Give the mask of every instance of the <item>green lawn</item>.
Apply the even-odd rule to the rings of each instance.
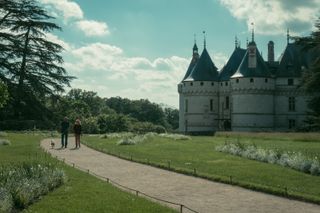
[[[147,213],[152,212],[177,212],[173,210],[154,203],[145,199],[136,196],[132,194],[121,191],[113,186],[90,175],[67,166],[44,154],[39,145],[40,140],[45,137],[44,135],[22,134],[15,134],[9,133],[7,138],[11,141],[11,145],[5,146],[0,146],[0,164],[9,164],[30,161],[47,161],[51,162],[64,170],[68,178],[67,183],[45,196],[25,210],[25,212],[109,212],[121,212],[125,213],[130,212],[143,212]]]
[[[290,197],[297,198],[320,203],[320,177],[310,175],[277,165],[264,163],[235,156],[215,151],[215,146],[223,143],[226,141],[239,141],[243,143],[255,144],[260,147],[271,149],[276,149],[286,151],[298,151],[308,156],[312,157],[316,156],[320,157],[320,134],[286,134],[282,133],[244,134],[220,134],[214,137],[201,137],[203,136],[192,137],[192,140],[176,141],[166,138],[156,137],[135,145],[124,145],[120,146],[116,144],[119,139],[101,139],[98,137],[84,137],[85,143],[94,148],[118,156],[136,161],[166,168],[180,172],[192,175],[195,171],[197,176],[228,183],[239,185],[248,188],[286,196],[288,192]]]

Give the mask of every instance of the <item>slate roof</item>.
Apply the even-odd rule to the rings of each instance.
[[[184,76],[182,81],[184,81],[191,73],[194,67],[198,60],[199,59],[193,58],[190,63],[186,73],[185,76]]]
[[[267,66],[265,62],[259,52],[257,48],[255,46],[256,50],[256,60],[257,58],[256,67],[254,68],[249,68],[248,65],[248,49],[247,49],[243,58],[240,65],[235,73],[231,78],[244,77],[272,77],[272,75]]]
[[[196,42],[193,47],[193,56],[188,68],[186,73],[185,76],[184,76],[182,81],[183,81],[189,76],[193,69],[199,58],[198,52],[198,48],[196,44]],[[195,51],[197,52],[195,55]]]
[[[237,70],[247,50],[237,47],[233,52],[227,63],[222,69],[220,72],[219,77],[220,81],[228,81],[230,78]]]
[[[279,60],[279,66],[277,71],[276,74],[277,77],[301,77],[302,73],[302,68],[305,67],[306,69],[310,68],[310,67],[312,63],[316,58],[319,54],[319,52],[313,51],[303,51],[303,50],[301,46],[294,43],[289,43],[281,56]]]
[[[205,47],[198,61],[197,62],[189,75],[184,81],[219,81],[219,74],[217,70],[217,68],[212,61],[206,49]]]

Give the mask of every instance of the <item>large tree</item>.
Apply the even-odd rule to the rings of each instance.
[[[34,0],[0,0],[0,77],[8,86],[9,91],[14,99],[13,105],[15,112],[15,117],[22,118],[41,114],[45,109],[44,101],[46,96],[55,95],[64,91],[64,86],[68,86],[73,77],[68,75],[66,71],[62,66],[63,60],[60,54],[63,49],[60,45],[50,41],[46,38],[46,34],[54,30],[62,30],[59,26],[49,20],[53,18]]]
[[[305,72],[303,78],[303,85],[307,93],[309,93],[311,97],[309,104],[309,108],[313,111],[310,114],[309,121],[313,128],[320,129],[320,72],[320,17],[316,22],[315,26],[316,30],[312,32],[310,36],[296,38],[296,42],[304,47],[305,50],[312,52],[315,57],[311,66],[310,69]]]
[[[9,96],[8,93],[6,85],[4,84],[0,81],[0,108],[1,108],[5,105],[7,101]]]

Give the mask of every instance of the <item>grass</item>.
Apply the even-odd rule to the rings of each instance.
[[[206,137],[202,136],[192,137],[192,140],[179,141],[161,137],[154,137],[141,143],[131,146],[122,146],[116,145],[120,138],[114,138],[102,139],[98,137],[87,137],[84,139],[85,143],[94,148],[101,151],[125,158],[130,160],[131,158],[135,161],[191,175],[198,176],[212,180],[238,185],[246,188],[313,202],[320,204],[320,178],[278,165],[263,163],[228,154],[215,151],[215,146],[223,144],[227,141],[238,141],[249,144],[255,143],[257,146],[268,149],[274,149],[293,152],[300,152],[304,155],[311,157],[320,157],[320,134],[308,134],[262,133],[258,134],[246,133],[229,133],[221,134],[214,137]]]
[[[30,134],[8,133],[7,137],[11,142],[11,146],[0,146],[0,165],[3,166],[12,164],[13,162],[17,164],[25,162],[49,162],[64,170],[68,180],[65,184],[43,197],[23,211],[26,212],[121,212],[125,213],[130,212],[143,212],[147,213],[152,212],[177,212],[172,209],[165,207],[129,193],[124,192],[105,182],[83,172],[66,165],[52,158],[43,152],[39,145],[40,140],[45,137],[50,137],[49,135],[37,134]]]

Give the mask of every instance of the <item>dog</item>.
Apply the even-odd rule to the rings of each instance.
[[[54,148],[55,144],[53,139],[51,139],[51,143],[50,143],[52,150]]]

